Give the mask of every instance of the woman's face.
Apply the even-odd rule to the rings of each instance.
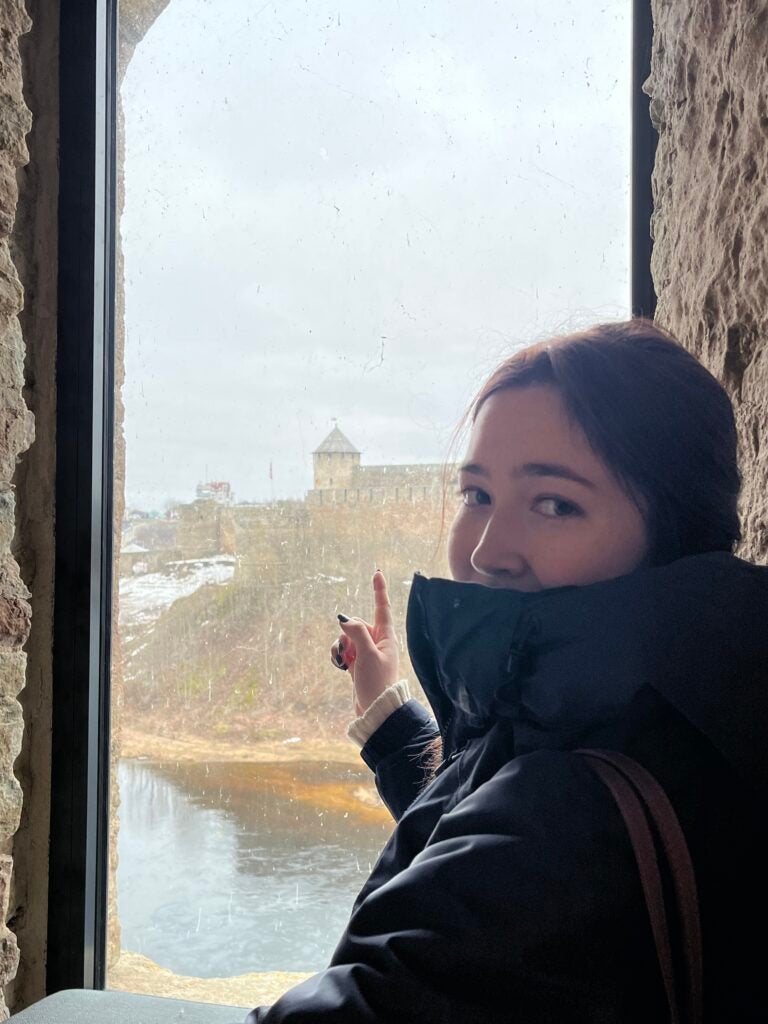
[[[498,391],[483,403],[473,426],[468,452],[458,475],[462,499],[449,538],[449,563],[454,580],[530,592],[566,585],[584,585],[621,576],[637,568],[648,552],[647,530],[639,510],[591,448],[580,428],[569,420],[558,391],[553,387],[537,385],[519,389],[510,388]]]

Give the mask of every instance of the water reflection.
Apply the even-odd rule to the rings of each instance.
[[[227,976],[253,971],[314,971],[326,965],[347,918],[352,904],[392,827],[385,810],[372,799],[369,774],[345,764],[328,763],[167,765],[123,760],[118,768],[121,795],[118,878],[118,906],[123,948],[141,953],[177,973],[203,977]]]

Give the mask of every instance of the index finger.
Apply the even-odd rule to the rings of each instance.
[[[391,633],[393,628],[392,612],[385,579],[381,570],[376,570],[373,579],[374,601],[374,626],[385,633]]]

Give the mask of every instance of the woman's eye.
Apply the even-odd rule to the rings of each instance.
[[[552,518],[566,518],[579,516],[583,513],[580,508],[571,502],[561,499],[549,497],[537,499],[534,503],[534,508],[544,516]]]
[[[490,497],[486,492],[479,488],[475,487],[465,487],[460,491],[464,505],[472,507],[480,505],[485,505],[490,504]]]

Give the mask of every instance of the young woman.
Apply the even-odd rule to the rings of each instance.
[[[498,367],[471,406],[471,438],[459,475],[462,499],[448,539],[452,580],[414,578],[407,617],[407,640],[413,665],[434,712],[434,720],[398,680],[398,643],[382,574],[374,575],[375,622],[345,617],[331,657],[353,674],[357,718],[350,728],[398,825],[356,902],[329,968],[248,1017],[251,1024],[473,1024],[518,1021],[522,1024],[649,1024],[673,1019],[634,850],[616,800],[580,749],[602,749],[630,756],[663,786],[681,822],[695,871],[703,935],[703,1018],[687,1005],[688,1020],[756,1022],[766,1019],[761,977],[763,936],[752,927],[765,921],[765,791],[768,780],[768,568],[750,565],[731,554],[738,537],[736,435],[730,402],[717,381],[678,344],[647,321],[604,326],[528,348]],[[671,917],[672,960],[681,969],[681,935]]]

